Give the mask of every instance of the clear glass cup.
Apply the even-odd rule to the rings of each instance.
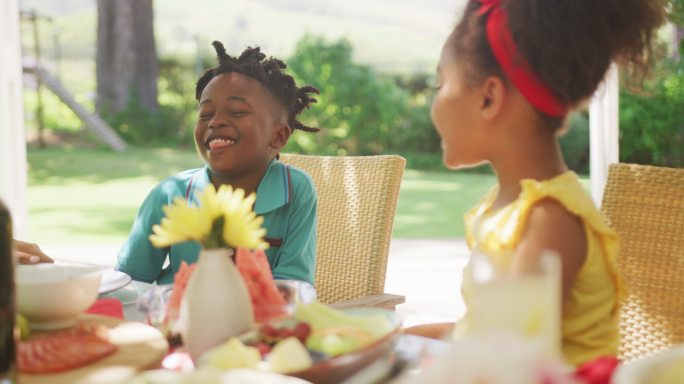
[[[474,253],[471,259],[467,277],[471,283],[469,294],[470,298],[467,316],[468,332],[474,335],[489,335],[497,333],[505,333],[514,334],[542,344],[544,351],[550,356],[560,356],[561,296],[560,260],[556,252],[546,251],[537,257],[523,258],[525,260],[503,266],[497,265],[487,256],[481,253]]]
[[[287,303],[287,310],[288,314],[292,314],[296,305],[298,302],[305,303],[309,303],[316,299],[317,296],[315,288],[310,283],[296,280],[292,280],[276,279],[275,282],[279,291]]]
[[[138,310],[145,314],[146,323],[161,331],[164,335],[168,335],[173,324],[168,324],[166,320],[168,302],[173,288],[173,284],[167,284],[165,285],[151,285],[145,292],[141,294],[136,303],[136,306]]]

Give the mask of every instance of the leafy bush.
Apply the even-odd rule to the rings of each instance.
[[[293,135],[288,149],[310,152],[341,155],[369,155],[409,149],[422,150],[433,150],[440,145],[429,119],[429,102],[424,94],[412,94],[407,90],[400,87],[392,77],[377,72],[368,66],[354,63],[352,59],[352,46],[345,38],[329,43],[322,38],[308,35],[300,40],[292,57],[286,61],[299,84],[311,84],[320,90],[319,103],[303,114],[303,120],[312,125],[320,127],[321,131],[315,135]]]
[[[623,90],[620,95],[620,161],[665,166],[680,167],[684,166],[684,65],[680,64],[669,63],[652,83],[646,85],[644,90],[640,92]]]
[[[586,112],[574,112],[569,115],[567,124],[568,124],[567,132],[560,138],[560,143],[564,158],[569,168],[578,173],[588,173],[589,169],[589,121]]]
[[[446,168],[442,161],[442,155],[441,150],[437,152],[430,153],[418,152],[402,152],[396,153],[405,158],[407,161],[406,169],[411,169],[427,171],[444,171]]]

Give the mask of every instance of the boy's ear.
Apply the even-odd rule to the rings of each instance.
[[[507,95],[507,89],[503,80],[497,76],[489,76],[484,82],[481,87],[482,95],[482,100],[480,108],[481,117],[486,120],[491,120],[497,116],[498,116],[502,109]]]
[[[285,146],[292,132],[291,128],[287,124],[279,123],[276,127],[271,140],[270,145],[272,148],[279,149]]]

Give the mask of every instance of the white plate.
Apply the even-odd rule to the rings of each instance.
[[[105,270],[102,275],[99,290],[99,294],[103,294],[115,291],[124,287],[130,283],[133,279],[127,274],[119,271],[113,270]]]
[[[646,384],[655,383],[654,376],[656,373],[660,375],[657,379],[662,383],[684,383],[684,369],[681,368],[684,363],[684,344],[682,344],[650,356],[628,363],[619,366],[612,378],[612,383],[617,384]]]

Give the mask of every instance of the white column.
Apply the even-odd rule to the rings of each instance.
[[[27,230],[27,170],[25,130],[23,109],[22,86],[21,51],[19,31],[19,11],[18,0],[0,0],[0,59],[0,104],[0,197],[11,210],[14,223],[14,234],[15,238],[25,239]]]
[[[618,71],[616,65],[611,65],[602,84],[592,98],[590,104],[590,183],[592,196],[596,205],[600,207],[607,177],[608,165],[619,161],[619,86]]]

